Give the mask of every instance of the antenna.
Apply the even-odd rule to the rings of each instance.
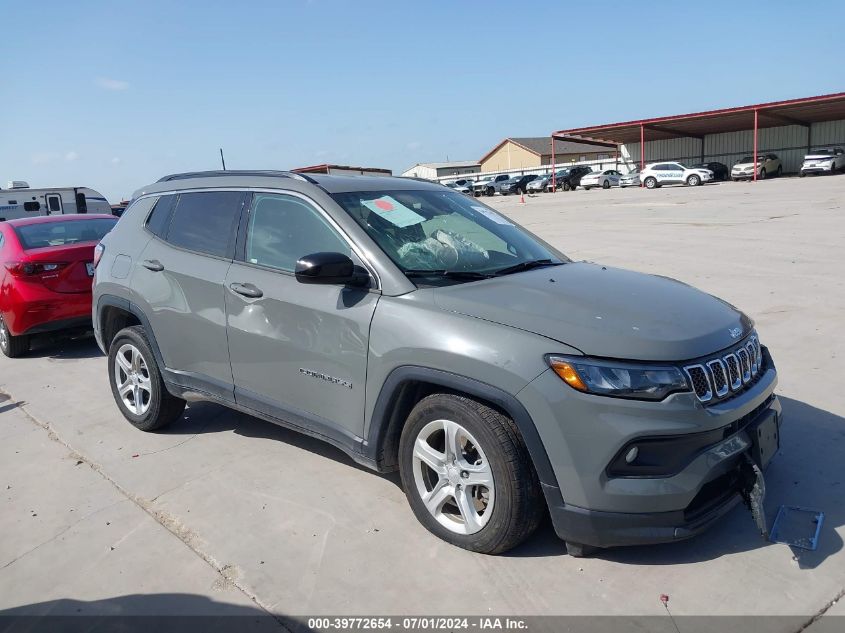
[[[219,149],[222,166],[222,168],[225,172],[226,168],[225,161],[222,148]]]

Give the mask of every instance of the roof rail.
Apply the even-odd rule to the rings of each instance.
[[[186,172],[167,175],[159,179],[157,182],[163,182],[201,178],[206,178],[236,176],[252,176],[275,177],[290,178],[308,182],[312,184],[319,185],[318,181],[307,175],[294,172],[277,170],[214,170],[212,171]]]

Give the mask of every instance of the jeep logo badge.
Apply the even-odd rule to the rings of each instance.
[[[742,332],[741,328],[733,328],[729,330],[730,335],[735,339],[739,337],[740,336]]]

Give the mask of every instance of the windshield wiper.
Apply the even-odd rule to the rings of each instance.
[[[472,271],[449,270],[443,269],[408,269],[403,271],[406,276],[410,278],[419,277],[442,277],[452,279],[466,279],[470,280],[479,279],[486,279],[491,277],[491,274],[483,273]]]
[[[550,259],[535,259],[521,262],[517,264],[500,269],[492,273],[496,276],[506,275],[529,270],[536,268],[547,266],[555,266],[563,264],[565,262],[555,262]]]

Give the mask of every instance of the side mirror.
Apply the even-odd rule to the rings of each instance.
[[[350,257],[344,254],[336,252],[319,252],[301,257],[297,262],[295,268],[295,276],[299,283],[359,286],[365,286],[369,281],[369,274],[354,264]]]

